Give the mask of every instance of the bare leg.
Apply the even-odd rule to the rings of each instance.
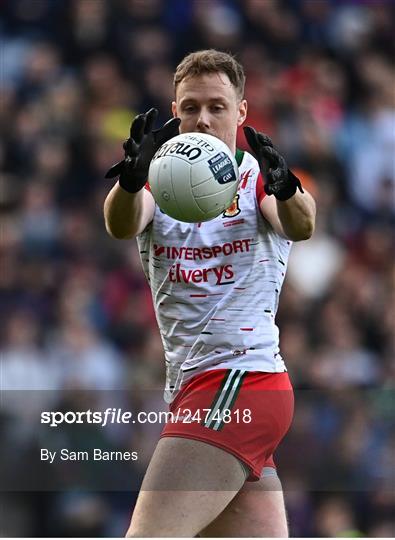
[[[244,484],[245,475],[241,465],[237,458],[221,449],[206,443],[184,438],[167,437],[160,439],[145,476],[132,518],[127,537],[194,537],[220,514],[227,506]]]
[[[262,479],[258,482],[246,482],[243,487],[226,508],[213,522],[200,533],[201,537],[275,537],[288,538],[288,529],[281,483],[277,475],[272,475]]]

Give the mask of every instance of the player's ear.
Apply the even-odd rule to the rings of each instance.
[[[173,101],[171,106],[172,110],[173,117],[177,117],[177,106],[175,101]]]
[[[237,125],[240,126],[243,124],[246,119],[247,115],[247,108],[248,110],[247,101],[244,99],[240,101],[238,108],[238,116]]]

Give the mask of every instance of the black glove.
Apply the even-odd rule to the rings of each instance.
[[[178,118],[172,118],[159,129],[153,131],[152,129],[158,114],[157,109],[151,108],[147,113],[137,115],[131,124],[130,133],[130,137],[122,144],[125,152],[125,159],[113,165],[106,173],[105,178],[113,178],[119,175],[119,183],[123,189],[130,193],[136,193],[143,188],[147,180],[150,163],[154,155],[161,145],[173,137],[179,134],[179,125],[181,120]]]
[[[244,129],[246,140],[253,151],[258,161],[263,177],[266,181],[264,188],[267,195],[274,195],[279,201],[284,201],[290,198],[295,194],[297,189],[304,193],[299,179],[290,170],[287,165],[285,160],[273,146],[271,139],[266,135],[256,131],[253,127],[247,126]]]

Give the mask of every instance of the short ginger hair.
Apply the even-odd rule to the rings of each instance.
[[[234,87],[238,98],[242,99],[244,94],[245,76],[244,71],[242,66],[231,54],[213,49],[203,50],[190,53],[183,59],[177,67],[174,76],[174,90],[176,91],[178,84],[184,79],[210,73],[225,73]]]

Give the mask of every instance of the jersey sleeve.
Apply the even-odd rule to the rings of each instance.
[[[266,193],[264,189],[264,182],[263,177],[261,172],[259,172],[256,183],[256,197],[259,207],[266,194]]]

